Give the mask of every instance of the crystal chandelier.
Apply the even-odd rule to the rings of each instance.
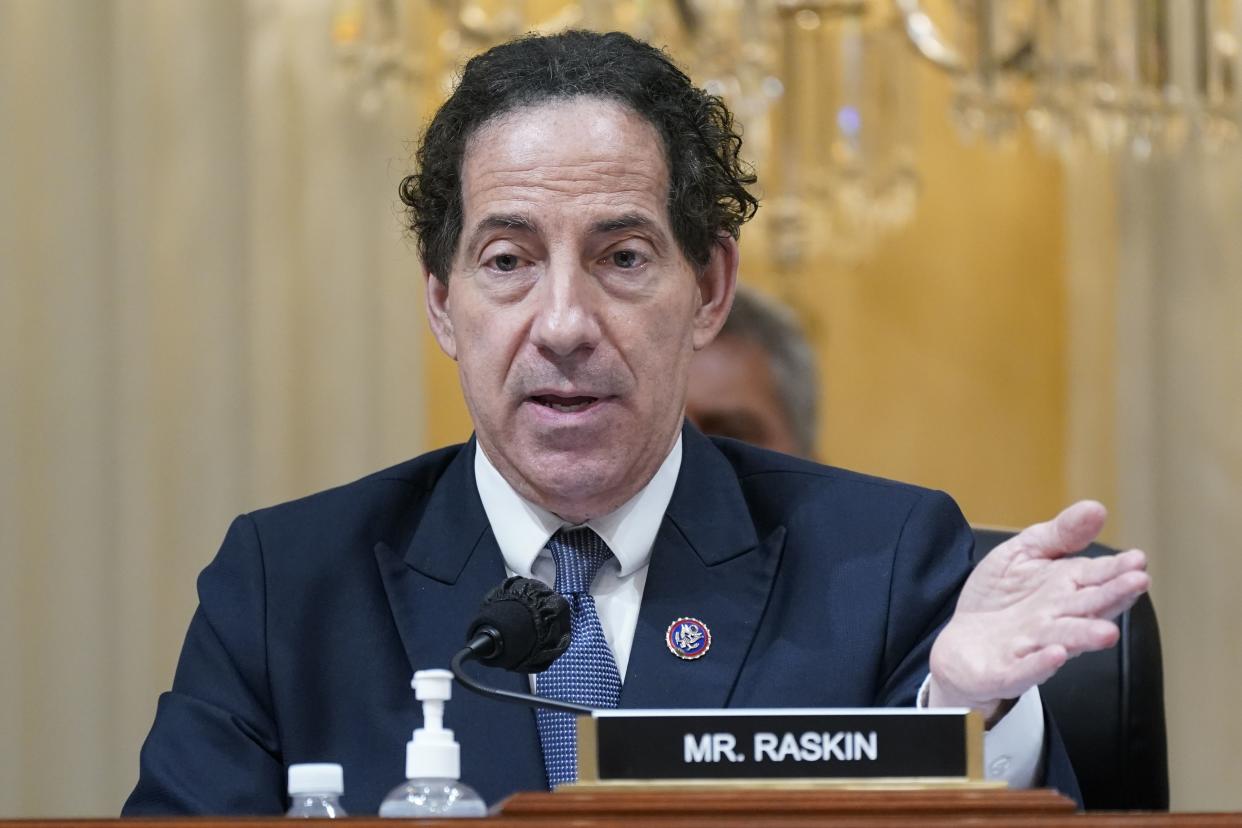
[[[470,55],[525,32],[567,28],[620,29],[668,49],[698,82],[726,99],[744,128],[749,155],[761,172],[772,261],[780,270],[795,270],[820,252],[848,261],[861,259],[891,231],[912,219],[917,203],[915,65],[920,56],[951,75],[954,88],[951,116],[967,140],[1010,141],[1025,121],[1040,147],[1066,157],[1088,149],[1143,159],[1179,152],[1191,139],[1214,151],[1237,141],[1242,123],[1242,0],[638,0],[519,3],[481,0],[335,0],[332,33],[342,68],[365,111],[380,107],[385,94],[412,94],[431,107],[450,89],[453,73]]]
[[[1240,44],[1242,40],[1242,2],[1238,0],[963,0],[939,4],[942,18],[957,31],[953,42],[947,41],[926,2],[894,0],[911,43],[922,55],[957,78],[953,116],[966,134],[1003,138],[1025,120],[1043,148],[1068,156],[1088,147],[1107,153],[1125,150],[1138,160],[1179,152],[1194,135],[1213,151],[1237,140],[1242,113]]]

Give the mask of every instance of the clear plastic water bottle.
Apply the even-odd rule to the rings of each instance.
[[[288,793],[292,803],[285,816],[296,818],[338,818],[347,816],[338,799],[343,793],[343,770],[341,765],[333,763],[305,763],[292,765],[288,768]]]
[[[460,749],[451,732],[443,727],[444,704],[451,696],[452,674],[446,670],[424,670],[415,673],[412,683],[417,698],[423,702],[423,727],[414,731],[413,739],[407,743],[406,766],[406,781],[392,790],[381,804],[379,816],[384,818],[455,817],[473,818],[487,816],[486,805],[474,789],[460,782]]]

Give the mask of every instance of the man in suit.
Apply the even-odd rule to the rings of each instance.
[[[200,599],[171,692],[163,694],[126,812],[272,813],[282,810],[284,769],[297,761],[340,761],[345,767],[347,809],[373,813],[386,790],[401,781],[402,745],[420,718],[407,684],[411,670],[446,665],[483,593],[509,573],[539,577],[567,594],[574,612],[571,649],[537,679],[540,692],[603,706],[658,707],[893,705],[968,706],[984,711],[996,739],[1018,722],[1019,774],[1074,792],[1073,778],[1033,688],[1074,653],[1110,645],[1118,634],[1109,620],[1147,586],[1141,552],[1090,562],[1069,557],[1100,529],[1103,508],[1087,502],[1025,532],[970,573],[970,531],[948,496],[705,437],[682,421],[691,355],[711,342],[727,316],[736,284],[738,230],[756,208],[729,114],[721,102],[696,89],[659,51],[620,34],[572,33],[514,41],[473,59],[422,140],[418,172],[402,184],[426,273],[428,319],[441,348],[457,362],[476,437],[341,488],[239,518],[199,583]],[[461,741],[463,776],[491,803],[516,790],[541,788],[573,778],[572,723],[462,693],[449,706],[447,722]],[[711,633],[710,648],[687,653],[674,645],[671,623],[688,616]],[[496,682],[524,690],[525,676],[501,675]]]

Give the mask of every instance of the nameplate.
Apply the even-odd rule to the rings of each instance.
[[[609,710],[578,718],[579,781],[585,784],[661,780],[860,780],[981,781],[983,724],[980,714],[963,709],[874,709]]]

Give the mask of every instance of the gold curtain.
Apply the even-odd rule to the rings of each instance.
[[[194,599],[194,577],[213,554],[233,514],[340,482],[415,454],[423,444],[419,273],[396,212],[395,186],[408,161],[404,141],[416,128],[410,106],[399,100],[369,119],[360,115],[355,96],[336,82],[327,2],[4,0],[0,5],[0,370],[0,735],[0,816],[114,815],[137,775],[137,749],[152,720],[157,694],[167,688]]]
[[[1242,683],[1242,597],[1242,312],[1242,187],[1242,148],[1225,155],[1194,154],[1157,165],[1122,164],[1118,171],[1119,241],[1116,292],[1116,482],[1120,538],[1151,550],[1156,603],[1164,644],[1171,780],[1175,808],[1242,810],[1242,716],[1237,689]]]

